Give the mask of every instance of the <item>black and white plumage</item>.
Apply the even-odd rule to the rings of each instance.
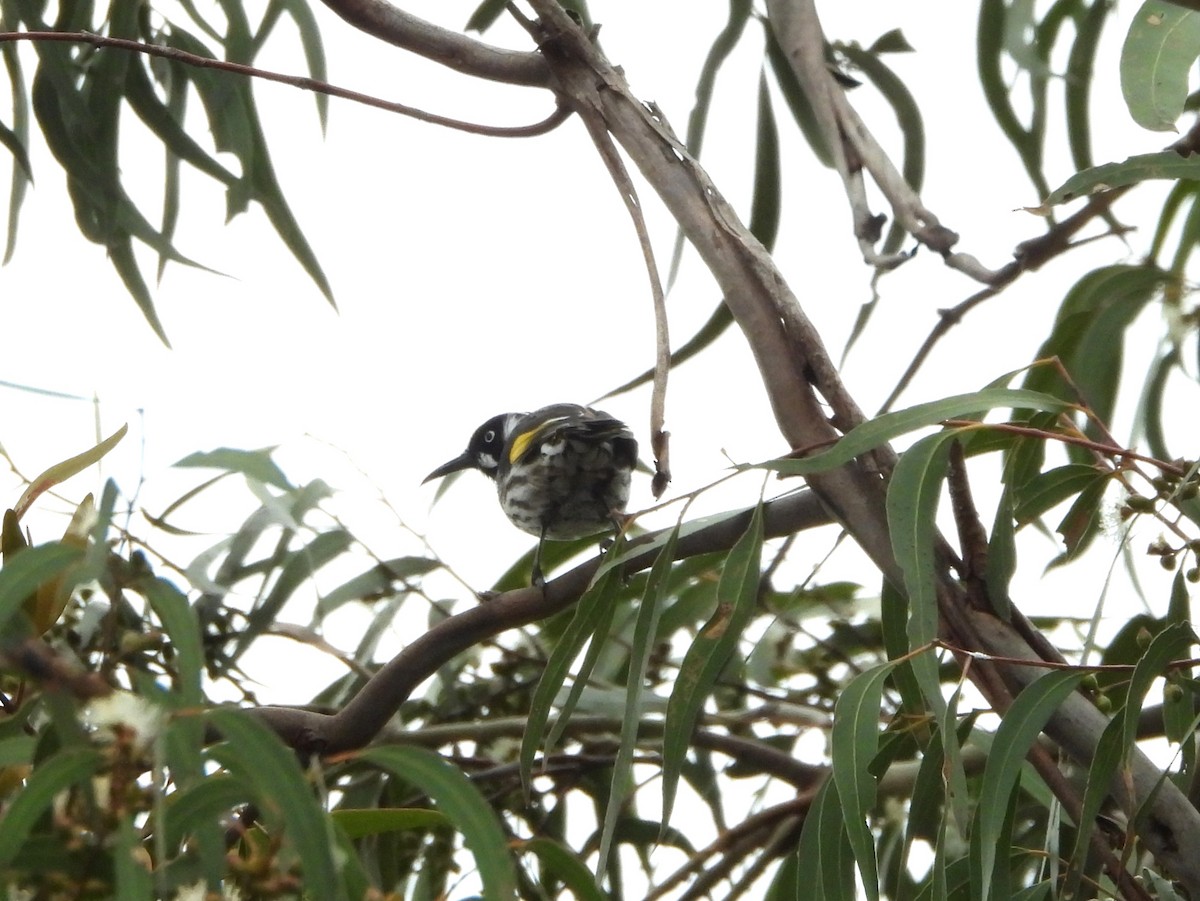
[[[529,413],[506,413],[491,418],[476,430],[462,454],[431,472],[425,482],[472,467],[495,479],[501,508],[515,525],[540,539],[544,539],[569,540],[596,534],[615,527],[628,504],[631,476],[637,460],[637,442],[627,425],[601,411],[574,404],[554,404]],[[535,583],[541,576],[535,563]]]

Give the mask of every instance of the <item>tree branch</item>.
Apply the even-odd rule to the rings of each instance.
[[[415,688],[457,654],[504,631],[538,621],[574,604],[588,587],[603,559],[594,558],[545,584],[544,591],[530,587],[507,592],[440,622],[420,636],[375,674],[343,709],[333,714],[288,707],[262,707],[251,710],[280,735],[287,744],[304,754],[333,754],[361,747],[373,740]],[[831,519],[813,492],[801,491],[770,502],[763,507],[765,536],[778,537],[829,523]],[[750,519],[750,511],[743,511],[679,538],[676,559],[730,549],[745,531]],[[661,550],[655,540],[661,533],[653,533],[632,541],[622,556],[624,572],[631,574],[649,567]]]
[[[546,133],[561,124],[569,114],[560,104],[548,117],[540,122],[521,126],[495,126],[467,122],[427,112],[414,107],[344,88],[309,77],[290,75],[230,61],[201,56],[173,47],[85,32],[0,32],[0,43],[24,41],[35,42],[81,43],[103,48],[111,48],[170,60],[187,66],[219,70],[246,77],[288,85],[300,89],[348,100],[444,127],[490,137],[531,137]]]
[[[323,0],[326,6],[349,24],[385,42],[436,62],[467,75],[517,85],[548,87],[550,82],[549,69],[540,53],[499,48],[425,21],[382,0]]]

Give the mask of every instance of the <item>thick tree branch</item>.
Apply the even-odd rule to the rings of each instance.
[[[532,587],[509,591],[440,622],[410,644],[378,672],[343,709],[334,714],[287,707],[262,707],[252,711],[274,729],[288,744],[303,753],[331,754],[362,747],[375,738],[414,689],[455,655],[502,632],[538,621],[574,604],[588,587],[602,560],[597,557],[546,583],[544,591]],[[831,522],[831,518],[813,493],[803,490],[768,503],[763,510],[766,537],[778,537]],[[679,538],[677,559],[728,549],[742,536],[749,522],[750,511],[744,511]],[[632,573],[650,567],[660,550],[657,545],[639,550],[639,546],[653,543],[655,535],[646,535],[632,542],[623,555],[625,572]]]
[[[485,79],[519,85],[547,87],[550,79],[549,70],[543,58],[536,52],[511,50],[496,47],[430,23],[381,0],[324,0],[326,6],[351,25],[383,41],[439,63],[462,73]]]

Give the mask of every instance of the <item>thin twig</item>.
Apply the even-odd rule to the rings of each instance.
[[[0,43],[21,41],[40,42],[83,43],[102,48],[117,49],[169,60],[193,67],[214,69],[252,78],[279,83],[300,89],[348,100],[447,128],[489,137],[532,137],[548,133],[568,118],[571,112],[560,103],[552,113],[540,122],[519,126],[495,126],[468,122],[434,114],[410,106],[343,88],[309,77],[289,75],[238,63],[201,56],[168,46],[84,32],[2,32],[0,36]]]
[[[665,406],[667,382],[670,368],[670,345],[664,293],[652,245],[636,188],[619,153],[600,110],[590,106],[578,106],[574,111],[578,113],[610,175],[632,220],[642,252],[650,286],[654,313],[656,348],[651,404],[651,443],[655,466],[651,489],[655,499],[661,497],[671,479],[669,459],[669,434],[665,429]],[[542,34],[539,46],[544,54],[553,55],[558,51],[556,40]],[[651,108],[652,114],[662,122],[662,114],[655,108]]]
[[[1072,238],[1091,220],[1107,214],[1114,202],[1128,190],[1130,186],[1123,186],[1091,197],[1083,208],[1055,225],[1043,234],[1019,244],[1014,252],[1014,260],[996,272],[987,287],[975,293],[954,307],[938,311],[939,320],[924,341],[911,362],[879,410],[880,414],[887,412],[912,381],[931,353],[935,345],[973,309],[995,296],[1025,272],[1034,271],[1064,252],[1096,239],[1090,238],[1073,242]],[[1100,238],[1113,233],[1105,232]]]

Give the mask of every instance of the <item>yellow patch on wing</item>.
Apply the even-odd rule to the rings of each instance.
[[[539,429],[535,428],[514,437],[509,450],[509,461],[510,465],[515,463],[524,453],[532,441],[537,436]]]
[[[510,465],[514,464],[530,450],[530,446],[536,443],[540,443],[554,428],[558,424],[568,417],[556,417],[540,424],[534,428],[515,436],[512,440],[508,455]]]

